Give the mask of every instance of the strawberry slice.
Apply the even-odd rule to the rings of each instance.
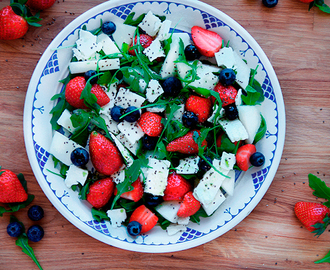
[[[161,124],[162,117],[159,115],[155,113],[150,112],[147,112],[143,113],[138,121],[139,126],[140,126],[144,133],[151,137],[158,137],[161,133],[164,127],[162,123]]]
[[[222,38],[216,33],[212,31],[204,29],[198,26],[193,26],[191,30],[191,33],[192,39],[199,52],[204,56],[209,57],[214,57],[215,53],[219,51],[222,45]]]
[[[240,146],[237,151],[236,156],[236,163],[239,168],[244,171],[247,171],[251,165],[250,160],[251,155],[255,153],[256,152],[256,148],[255,145],[251,144],[245,144],[247,145]]]
[[[143,196],[144,190],[141,180],[138,178],[132,185],[133,189],[122,194],[121,195],[120,197],[123,198],[134,201],[135,202],[139,201],[142,197]],[[116,196],[117,194],[117,189],[116,187],[115,194]]]
[[[166,150],[169,152],[178,152],[184,154],[197,154],[199,149],[198,146],[193,137],[194,133],[195,130],[191,130],[185,135],[176,139],[171,142],[166,146]],[[207,146],[207,142],[205,139],[202,143],[201,147]],[[199,133],[200,135],[200,131],[196,131]]]
[[[200,209],[201,205],[199,201],[193,196],[193,192],[191,191],[190,191],[185,194],[185,195],[178,211],[177,214],[180,217],[185,218],[193,215]]]
[[[129,222],[135,221],[139,222],[142,226],[142,228],[140,234],[144,233],[150,230],[155,226],[158,221],[158,217],[144,205],[140,205],[139,207],[135,209],[130,218]]]
[[[175,200],[182,200],[184,196],[187,192],[192,190],[192,185],[184,178],[180,175],[175,172],[172,173],[168,175],[167,184],[163,197],[164,201]]]
[[[92,206],[96,208],[100,208],[106,205],[110,199],[113,194],[115,186],[114,181],[113,183],[112,178],[108,177],[100,180],[98,180],[92,184],[89,188],[89,192],[87,195],[87,200]]]

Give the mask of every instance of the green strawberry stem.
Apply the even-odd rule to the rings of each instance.
[[[10,5],[15,13],[25,19],[29,25],[36,27],[40,27],[43,25],[36,23],[42,20],[40,17],[40,12],[37,12],[34,16],[29,9],[25,4],[26,4],[27,0],[11,0],[10,3]]]
[[[314,1],[310,3],[309,7],[309,11],[313,6],[317,7],[322,11],[326,13],[329,13],[330,15],[330,7],[324,3],[324,0],[314,0]]]

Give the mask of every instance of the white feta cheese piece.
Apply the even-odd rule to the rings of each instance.
[[[148,193],[150,193],[156,196],[163,196],[167,184],[167,180],[169,172],[170,162],[167,160],[160,160],[153,158],[149,158],[148,166],[150,167],[147,172],[145,183],[145,187],[144,191]]]
[[[139,79],[139,88],[141,93],[145,93],[147,85],[146,81],[143,79]]]
[[[145,16],[141,23],[138,26],[143,30],[149,35],[151,36],[155,36],[159,30],[161,26],[162,23],[161,20],[150,11],[145,15]]]
[[[90,32],[85,30],[79,30],[79,39],[77,39],[76,43],[77,47],[73,49],[74,56],[79,60],[88,60],[94,57],[95,57],[96,53],[100,51],[102,48],[102,44],[98,44],[97,41],[97,37]]]
[[[121,49],[122,44],[125,43],[129,45],[131,44],[133,39],[136,28],[137,27],[133,26],[121,23],[122,22],[115,22],[116,26],[116,30],[112,35],[113,38],[116,43],[119,47]]]
[[[70,62],[69,65],[70,72],[73,74],[81,73],[85,73],[86,71],[93,70],[97,70],[98,67],[100,71],[111,70],[119,69],[120,67],[120,62],[119,58],[113,58],[115,59],[110,59],[96,60],[86,61]]]
[[[181,122],[182,122],[182,118],[184,111],[185,104],[184,106],[184,104],[180,104],[179,107],[180,107],[173,115],[173,116],[172,120],[177,120]]]
[[[112,83],[114,84],[109,85],[108,90],[104,92],[109,96],[110,102],[103,106],[100,110],[100,114],[102,114],[109,115],[110,117],[111,110],[114,106],[115,102],[115,98],[117,94],[117,83]]]
[[[190,216],[185,218],[180,217],[177,219],[177,223],[180,225],[188,225],[190,221]]]
[[[114,135],[110,133],[110,135],[114,142],[124,159],[128,167],[133,164],[134,160],[130,153]]]
[[[152,103],[161,95],[165,92],[164,91],[158,80],[152,79],[149,82],[149,83],[146,90],[146,97],[149,102]]]
[[[226,133],[228,137],[233,143],[237,141],[244,140],[245,140],[248,138],[248,134],[244,126],[239,119],[232,120],[222,119],[224,120],[219,120],[219,123],[222,127]]]
[[[155,38],[157,39],[153,40],[149,47],[145,48],[143,51],[143,52],[148,58],[150,62],[151,62],[160,57],[165,57],[165,53],[163,49],[159,39]]]
[[[109,210],[106,212],[108,217],[110,218],[110,221],[113,228],[116,228],[121,226],[122,222],[124,222],[125,221],[127,217],[126,212],[124,208],[118,208],[120,209],[115,209]]]
[[[230,178],[225,178],[221,185],[221,187],[229,196],[233,196],[234,192],[235,182],[235,172],[234,170],[230,170],[227,176]]]
[[[118,91],[117,95],[115,99],[115,104],[116,106],[120,106],[124,108],[126,108],[130,106],[134,106],[138,108],[140,108],[145,100],[145,98],[137,94],[132,92],[128,89],[121,87]]]
[[[235,154],[224,152],[223,152],[221,157],[221,161],[220,166],[224,171],[227,171],[232,170],[236,162],[236,159]]]
[[[106,114],[102,114],[102,112],[100,115],[105,121],[108,131],[114,134],[118,134],[120,132],[117,125],[118,125],[118,123],[112,119],[110,115]]]
[[[159,30],[157,36],[158,39],[162,41],[168,39],[170,36],[170,30],[172,22],[172,21],[166,19],[166,20],[162,22]]]
[[[156,211],[162,216],[166,219],[173,223],[177,223],[180,218],[177,215],[177,213],[180,207],[181,203],[181,201],[177,201],[173,200],[174,201],[165,201],[160,204],[157,206],[156,207]]]
[[[166,107],[165,105],[161,106],[160,104],[159,106],[155,106],[146,108],[147,111],[156,113],[160,113],[165,111]]]
[[[114,183],[118,184],[123,182],[125,179],[125,171],[126,165],[123,165],[118,172],[115,173],[111,175],[111,179],[112,178]]]
[[[82,147],[82,146],[71,140],[67,137],[58,132],[55,132],[51,143],[49,152],[56,158],[62,162],[64,164],[68,166],[72,165],[71,158],[71,154],[74,149]]]
[[[167,232],[169,236],[175,235],[175,234],[179,232],[183,232],[186,231],[186,225],[170,224],[166,229]]]
[[[181,39],[184,45],[184,48],[190,44],[192,43],[191,40],[190,35],[187,33],[173,33],[172,37],[172,41],[177,42]]]
[[[194,157],[188,157],[180,160],[179,164],[175,169],[178,174],[193,174],[197,173],[199,169],[198,164],[200,157],[198,156]]]
[[[126,138],[131,144],[135,144],[137,141],[143,137],[144,133],[140,126],[139,126],[137,122],[132,123],[125,121],[121,121],[117,126],[119,130]]]
[[[215,105],[212,115],[207,119],[207,121],[213,123],[215,117],[219,107],[218,105]],[[222,107],[219,111],[219,117],[221,118],[225,116],[225,111]]]
[[[238,106],[243,105],[242,100],[242,89],[240,88],[237,93],[236,97],[235,98],[235,105]]]
[[[208,204],[201,203],[201,204],[203,208],[207,214],[209,216],[213,214],[226,199],[226,198],[222,192],[220,191],[222,190],[218,190],[213,200]]]
[[[242,123],[246,130],[248,134],[248,137],[246,141],[247,143],[252,144],[261,124],[261,117],[260,110],[259,106],[243,105],[237,107],[238,111],[238,115],[239,119]]]
[[[84,185],[87,179],[88,175],[88,170],[83,169],[74,165],[70,165],[68,170],[66,173],[65,183],[68,188],[69,188],[73,185],[77,185],[79,183],[82,185]]]
[[[219,67],[223,66],[227,68],[231,68],[232,70],[236,64],[235,58],[234,55],[235,54],[232,48],[230,47],[225,47],[221,49],[217,52],[215,53],[215,57],[217,64]]]
[[[122,144],[133,154],[136,155],[139,148],[139,143],[137,140],[135,143],[131,143],[126,137],[124,134],[120,133],[116,136]]]
[[[61,126],[72,133],[77,129],[75,127],[74,129],[72,122],[70,118],[72,115],[70,111],[66,109],[62,112],[62,113],[57,122],[57,124]]]
[[[251,70],[249,67],[243,60],[235,51],[234,54],[234,58],[236,63],[234,68],[236,71],[236,81],[244,90],[249,83]]]
[[[103,33],[97,36],[97,42],[102,45],[102,49],[105,54],[107,55],[116,54],[116,53],[120,54],[120,52],[118,48],[111,38],[107,35]]]

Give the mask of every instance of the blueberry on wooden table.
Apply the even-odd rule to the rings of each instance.
[[[41,220],[44,216],[44,212],[42,208],[38,205],[34,205],[30,207],[28,211],[28,217],[33,221],[37,221]]]
[[[9,223],[7,227],[7,232],[9,236],[13,237],[17,237],[21,235],[23,231],[23,227],[21,223],[16,221]]]
[[[266,7],[270,8],[274,7],[278,4],[278,0],[262,0],[262,2]]]
[[[27,236],[30,241],[35,242],[39,242],[44,236],[44,232],[43,228],[39,225],[33,225],[28,229],[27,234]]]

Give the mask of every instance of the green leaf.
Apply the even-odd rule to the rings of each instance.
[[[19,211],[19,210],[24,208],[30,204],[33,200],[34,199],[34,195],[28,195],[28,199],[26,201],[19,203],[14,203],[8,204],[6,205],[10,208],[9,209],[5,209],[7,208],[0,206],[0,217],[3,216],[4,213],[11,213]]]
[[[317,236],[321,235],[326,229],[330,223],[330,218],[327,213],[323,220],[323,223],[319,222],[311,226],[315,228],[315,230],[311,233],[314,233],[316,237]]]
[[[254,144],[255,144],[264,137],[265,134],[267,130],[267,124],[265,119],[261,114],[261,123],[259,128],[255,136],[254,140]]]
[[[330,201],[330,188],[326,186],[325,182],[320,179],[316,176],[312,174],[309,174],[308,176],[309,182],[309,186],[314,190],[313,195],[314,195],[319,198],[323,198],[329,201]]]
[[[133,12],[129,14],[125,20],[124,23],[125,24],[133,26],[137,26],[144,18],[146,14],[145,13],[141,14],[138,18],[134,20],[135,12]]]
[[[22,248],[22,251],[30,257],[32,258],[32,259],[36,264],[40,270],[42,270],[42,268],[37,259],[32,248],[29,246],[28,241],[27,235],[24,233],[20,235],[16,241],[16,245]]]
[[[110,219],[107,215],[105,211],[101,209],[102,210],[95,209],[94,206],[91,210],[92,215],[94,219],[100,222],[103,220],[110,220]]]
[[[71,110],[72,107],[71,107],[65,99],[65,91],[62,91],[61,93],[54,95],[51,99],[51,100],[55,100],[58,99],[58,101],[56,105],[54,106],[50,112],[51,115],[52,113],[52,117],[50,121],[53,130],[58,130],[60,127],[57,123],[58,120],[62,114],[65,109],[67,109]]]
[[[260,93],[255,89],[251,86],[249,85],[245,88],[246,94],[247,95],[242,95],[241,97],[243,101],[246,105],[256,105],[260,97]]]
[[[201,207],[195,214],[190,217],[190,221],[194,223],[200,224],[200,217],[207,218],[208,216],[203,208]]]
[[[97,103],[97,97],[91,91],[92,86],[89,80],[88,80],[81,94],[80,98],[84,100],[84,104],[89,108],[93,110],[97,113],[99,113],[100,109],[100,107]]]
[[[312,2],[314,4],[312,5],[317,7],[322,11],[326,13],[330,13],[330,7],[324,3],[324,0],[316,0]]]
[[[88,127],[91,121],[91,117],[90,113],[84,110],[80,109],[77,109],[74,114],[71,115],[70,119],[75,130],[70,138],[73,142],[74,141],[80,145],[85,146],[87,142],[89,135]]]
[[[17,176],[25,191],[28,192],[27,187],[27,183],[23,174],[21,173],[20,172]]]
[[[318,264],[319,263],[330,263],[330,250],[323,258],[319,260],[314,262],[314,263]]]
[[[89,187],[91,183],[91,179],[88,179],[84,185],[84,186],[81,187],[79,193],[79,197],[81,200],[85,200],[87,199],[87,195],[89,191]]]

